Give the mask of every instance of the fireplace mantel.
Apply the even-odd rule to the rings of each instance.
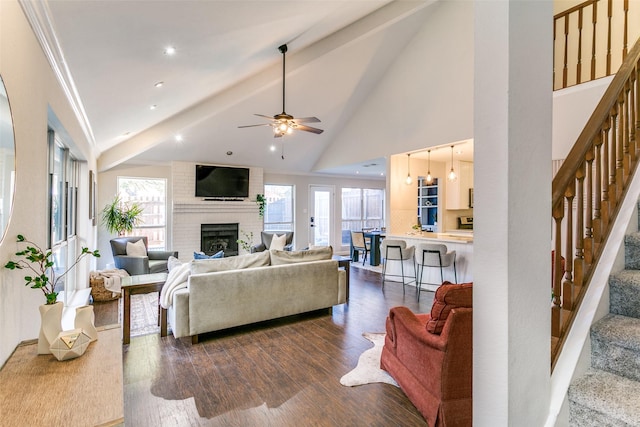
[[[191,201],[186,201],[184,202],[178,201],[173,203],[173,213],[205,213],[209,212],[222,213],[228,213],[249,212],[258,214],[258,207],[255,201],[199,201],[195,202]]]

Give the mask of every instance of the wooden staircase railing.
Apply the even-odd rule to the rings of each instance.
[[[636,139],[640,132],[640,38],[627,56],[552,182],[552,215],[554,222],[554,271],[551,315],[552,339],[551,353],[553,370],[568,331],[589,283],[593,271],[621,204],[625,196],[628,183],[636,168],[640,154],[640,144]]]
[[[633,40],[640,35],[640,5],[637,1],[621,0],[588,0],[554,16],[554,90],[567,87],[614,74],[627,55],[628,40]]]

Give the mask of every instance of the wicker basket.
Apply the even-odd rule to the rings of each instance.
[[[114,297],[112,292],[106,289],[104,285],[104,278],[100,277],[96,277],[92,274],[90,277],[90,282],[91,292],[94,301],[102,302],[114,300],[119,298],[121,294],[116,294]]]

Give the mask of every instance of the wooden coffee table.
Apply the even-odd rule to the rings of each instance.
[[[153,274],[148,274],[131,276],[123,278],[121,286],[123,294],[123,344],[130,344],[130,323],[131,295],[155,292],[161,292],[167,278],[167,273],[155,273]],[[167,336],[167,310],[159,306],[159,317],[162,337]]]

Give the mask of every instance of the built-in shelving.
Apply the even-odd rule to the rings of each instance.
[[[418,177],[418,208],[417,213],[418,223],[422,225],[422,230],[429,231],[438,232],[438,221],[439,193],[438,178],[433,178],[431,183],[427,183],[425,177]]]

